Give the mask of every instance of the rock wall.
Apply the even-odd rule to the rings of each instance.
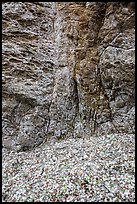
[[[59,139],[71,136],[74,137],[82,137],[91,136],[94,134],[108,134],[112,132],[122,132],[133,133],[135,124],[135,113],[134,109],[135,103],[134,97],[135,81],[135,55],[135,6],[133,2],[50,2],[7,2],[2,4],[2,31],[3,41],[2,46],[3,56],[2,81],[3,85],[2,89],[3,137],[3,145],[8,148],[16,150],[24,150],[38,145],[49,138],[54,137]]]

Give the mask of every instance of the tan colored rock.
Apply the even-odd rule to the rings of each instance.
[[[134,102],[135,76],[135,55],[135,6],[133,2],[126,3],[114,2],[34,2],[3,2],[2,7],[2,31],[3,41],[2,45],[3,57],[2,61],[3,67],[2,76],[3,88],[2,92],[3,96],[3,101],[2,105],[3,113],[3,141],[9,140],[13,149],[18,145],[21,149],[34,147],[51,137],[63,138],[71,136],[76,137],[82,137],[113,132],[124,132],[133,133],[135,124]]]

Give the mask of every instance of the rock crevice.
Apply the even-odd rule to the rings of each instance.
[[[3,133],[3,145],[8,148],[18,150],[25,148],[29,149],[38,145],[49,138],[82,137],[90,137],[94,134],[104,134],[119,132],[134,133],[135,123],[135,92],[135,80],[134,76],[135,72],[135,6],[134,2],[129,2],[125,3],[119,2],[36,2],[7,2],[2,4],[2,35],[3,39],[2,46],[2,62],[3,66],[2,75],[2,85]]]

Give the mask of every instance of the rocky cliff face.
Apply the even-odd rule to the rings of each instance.
[[[3,41],[2,45],[3,57],[2,61],[3,65],[2,75],[3,88],[2,92],[3,96],[2,108],[3,116],[3,145],[8,148],[18,150],[27,149],[39,145],[48,138],[80,137],[92,136],[94,134],[108,134],[112,132],[122,132],[133,133],[135,124],[134,100],[135,72],[135,19],[135,6],[133,2],[107,2],[36,2],[32,3],[28,2],[7,2],[2,4],[2,29]]]

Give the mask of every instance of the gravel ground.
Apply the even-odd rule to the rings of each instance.
[[[10,152],[3,148],[3,152],[2,159],[3,157],[2,180],[3,202],[81,202],[123,202],[135,202],[135,135],[131,134],[111,134],[111,135],[87,138],[71,138],[64,140],[55,141],[53,140],[36,148],[31,151],[25,152]]]

